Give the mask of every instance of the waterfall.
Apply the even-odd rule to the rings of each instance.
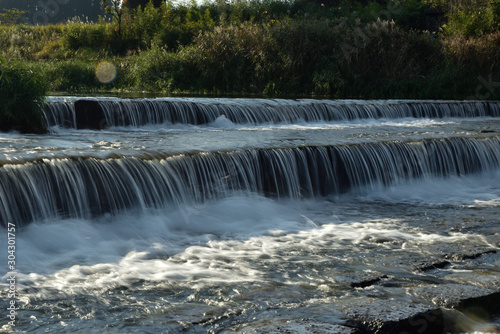
[[[279,198],[296,198],[322,196],[338,194],[368,186],[374,187],[379,185],[390,186],[414,179],[439,176],[443,177],[490,171],[500,168],[500,137],[493,137],[486,139],[460,138],[426,140],[410,142],[397,141],[393,142],[319,147],[306,147],[283,149],[255,149],[225,152],[206,152],[159,157],[126,157],[102,159],[92,158],[54,158],[15,163],[5,163],[0,168],[0,217],[2,226],[11,221],[27,223],[36,220],[64,218],[68,217],[87,218],[106,213],[115,213],[128,209],[162,208],[190,203],[199,203],[241,192],[252,192]]]
[[[348,120],[385,118],[390,119],[407,118],[482,117],[486,116],[500,117],[500,103],[472,101],[466,102],[448,101],[370,101],[294,100],[232,99],[178,99],[174,98],[154,99],[124,99],[102,98],[97,99],[63,98],[52,98],[43,112],[46,125],[75,128],[92,128],[99,129],[111,126],[141,126],[151,124],[175,123],[196,125],[210,123],[223,116],[235,124],[253,124],[312,122],[326,122]]]
[[[43,122],[47,128],[48,127],[59,126],[65,128],[76,128],[76,115],[74,103],[70,101],[63,101],[57,100],[46,103],[44,112],[42,113],[43,117]]]

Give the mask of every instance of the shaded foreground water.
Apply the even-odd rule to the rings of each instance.
[[[83,129],[76,124],[76,98],[53,98],[45,114],[52,133],[43,136],[0,133],[0,217],[4,228],[9,222],[16,225],[16,276],[19,311],[15,329],[21,332],[159,333],[194,332],[343,332],[355,327],[349,314],[351,308],[379,301],[436,307],[423,289],[461,283],[500,291],[500,217],[500,132],[499,103],[387,101],[311,101],[216,99],[159,99],[141,100],[93,99],[106,113],[100,130]],[[496,332],[500,330],[498,318],[487,316],[480,319],[445,309],[446,330]],[[5,310],[11,302],[3,292],[0,307]],[[9,331],[8,317],[1,317],[2,330]],[[2,289],[8,291],[8,273],[2,277]],[[6,232],[0,241],[0,249],[7,250]]]

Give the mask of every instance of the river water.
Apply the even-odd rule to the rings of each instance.
[[[16,327],[9,326],[6,315],[0,319],[1,330],[31,333],[218,333],[235,332],[261,333],[335,331],[348,323],[344,309],[380,300],[395,300],[421,304],[432,303],[417,294],[420,287],[452,283],[476,285],[499,290],[500,257],[492,251],[500,249],[500,118],[485,115],[444,117],[358,117],[324,120],[287,119],[238,122],[227,114],[215,114],[205,123],[114,124],[98,131],[52,124],[49,135],[0,134],[0,214],[4,232],[0,242],[3,263],[7,263],[7,223],[15,224],[17,306]],[[188,100],[195,104],[251,105],[253,100]],[[472,330],[500,330],[494,320],[475,321]],[[395,101],[341,101],[345,105],[376,105],[381,109]],[[424,265],[442,262],[445,258],[451,263],[440,270],[420,270]],[[353,283],[383,277],[367,287],[354,287]],[[8,290],[9,271],[4,271],[1,283],[3,291]],[[10,301],[6,292],[1,296],[1,309],[6,310]],[[59,97],[50,102],[72,104],[74,99]],[[472,108],[459,102],[450,102],[452,109]],[[298,105],[312,103],[308,101],[292,101]]]

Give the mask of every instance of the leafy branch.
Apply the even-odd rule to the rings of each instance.
[[[11,9],[4,9],[4,13],[0,13],[0,22],[1,24],[10,25],[14,25],[18,23],[21,18],[26,12],[15,8]]]

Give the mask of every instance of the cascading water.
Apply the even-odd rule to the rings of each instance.
[[[66,217],[88,218],[108,212],[115,213],[132,208],[165,207],[171,205],[202,203],[215,198],[228,197],[242,191],[280,197],[297,198],[333,195],[369,185],[393,186],[420,177],[442,176],[458,176],[495,170],[500,167],[500,139],[495,137],[481,140],[458,138],[405,143],[399,142],[328,147],[309,147],[290,149],[274,149],[192,154],[150,159],[124,158],[101,159],[89,158],[46,159],[22,164],[4,165],[0,170],[0,197],[2,201],[0,216],[2,222],[16,221],[20,223],[53,218],[60,219]]]
[[[485,116],[500,117],[500,102],[480,102],[390,101],[364,101],[278,100],[238,99],[147,99],[127,100],[110,98],[97,100],[93,99],[59,98],[51,98],[44,113],[47,126],[78,127],[74,103],[82,105],[78,113],[102,116],[101,127],[132,126],[136,127],[151,124],[176,123],[196,125],[211,123],[222,116],[236,124],[252,124],[313,122],[385,118],[389,119],[404,118],[484,117]],[[81,127],[86,128],[85,122]]]
[[[66,128],[76,128],[76,120],[75,107],[73,102],[70,101],[58,100],[47,102],[43,114],[43,121],[45,126],[49,127],[54,126],[58,126]]]
[[[445,300],[450,288],[459,285],[498,291],[500,237],[498,213],[500,206],[500,103],[471,101],[360,101],[166,98],[154,99],[78,98],[50,97],[43,115],[51,133],[43,135],[0,133],[0,221],[3,230],[16,226],[16,272],[3,274],[1,286],[8,291],[10,275],[16,275],[18,311],[15,330],[32,333],[53,332],[125,333],[159,332],[350,333],[358,326],[349,309],[388,300],[401,306],[436,308],[435,299],[421,292],[442,287]],[[446,331],[499,331],[498,318],[472,320],[464,314],[444,310]],[[0,308],[7,309],[12,301],[5,292],[0,299]],[[8,250],[9,238],[0,239],[0,249]],[[5,331],[12,330],[6,316],[0,324]],[[419,319],[414,332],[422,332]]]

